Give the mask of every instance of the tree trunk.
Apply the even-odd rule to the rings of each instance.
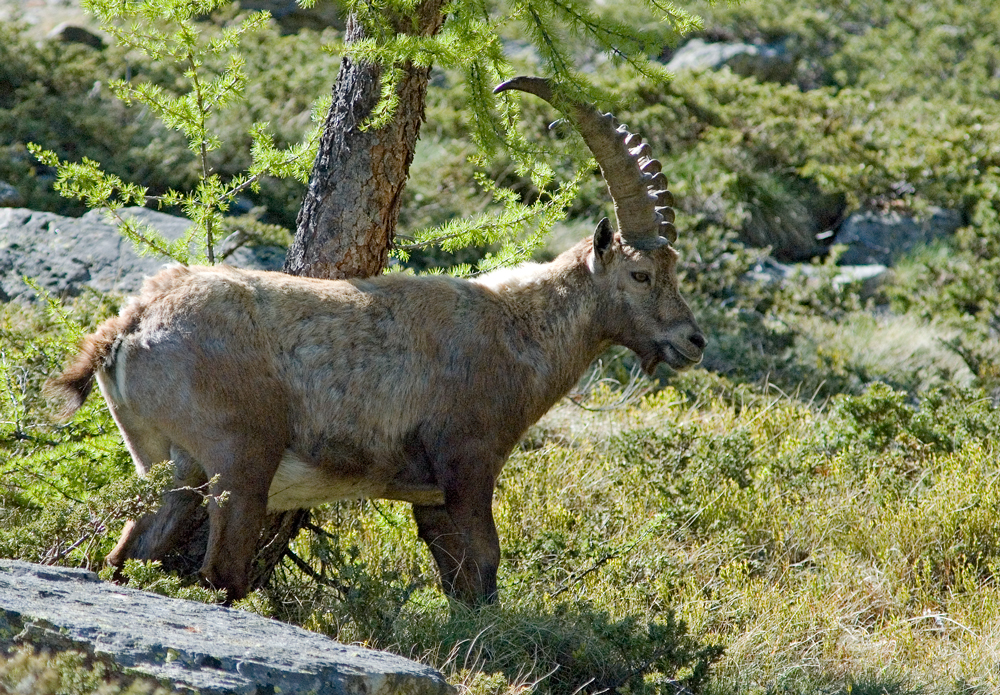
[[[405,64],[397,92],[399,103],[390,123],[381,129],[360,129],[379,101],[381,67],[343,58],[311,178],[298,219],[298,227],[283,269],[288,274],[336,279],[379,275],[385,269],[394,235],[404,189],[423,116],[430,68]],[[251,570],[251,589],[263,587],[310,516],[306,509],[268,515]],[[190,575],[197,571],[206,551],[208,533],[207,514],[200,510],[201,523],[186,544],[163,560],[163,568]],[[444,23],[444,0],[424,0],[417,8],[414,18],[399,18],[395,23],[399,32],[430,36],[436,34]],[[364,38],[364,29],[352,15],[347,22],[346,43]]]
[[[423,116],[430,68],[404,65],[402,78],[397,88],[399,103],[391,123],[378,130],[362,130],[361,126],[379,101],[381,67],[344,58],[341,67],[310,182],[298,219],[297,231],[283,269],[292,274],[326,278],[366,277],[379,274],[386,266],[394,235],[404,188]],[[444,20],[442,0],[426,0],[417,9],[416,33],[427,36],[437,34]],[[352,17],[348,19],[346,40],[349,44],[364,37],[364,28]]]

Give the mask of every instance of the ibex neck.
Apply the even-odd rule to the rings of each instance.
[[[527,264],[513,269],[494,272],[475,281],[494,291],[504,306],[510,329],[519,335],[512,337],[529,345],[539,358],[530,360],[539,417],[575,385],[589,365],[609,344],[603,335],[597,314],[598,298],[586,263],[572,262],[565,254],[549,264]]]

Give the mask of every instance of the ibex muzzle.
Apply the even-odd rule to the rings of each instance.
[[[374,497],[411,501],[420,536],[435,556],[446,593],[469,604],[495,600],[500,549],[491,506],[496,481],[509,454],[525,431],[576,383],[593,359],[613,343],[633,349],[649,373],[662,361],[679,370],[699,362],[706,342],[677,287],[672,200],[656,161],[637,137],[586,105],[570,104],[567,113],[594,153],[615,202],[618,233],[603,219],[594,234],[548,264],[528,264],[473,280],[389,275],[367,280],[329,281],[219,267],[172,267],[147,280],[139,296],[87,338],[75,362],[51,384],[78,406],[89,393],[95,376],[140,474],[162,460],[175,461],[179,487],[199,485],[215,475],[229,495],[225,504],[209,503],[210,536],[201,574],[235,600],[247,593],[250,561],[267,512],[309,507],[338,499]],[[158,512],[129,524],[108,561],[119,566],[128,558],[157,559],[168,553],[187,533],[185,521],[201,499],[191,492],[173,491]],[[497,89],[517,88],[552,99],[547,82],[521,77]]]

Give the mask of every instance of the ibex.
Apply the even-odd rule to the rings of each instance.
[[[146,280],[141,293],[85,340],[77,359],[52,383],[76,409],[88,395],[95,377],[141,476],[161,460],[174,460],[178,486],[199,485],[215,475],[229,499],[209,504],[210,533],[201,575],[209,585],[227,590],[230,600],[246,595],[251,560],[266,514],[350,498],[385,498],[411,502],[419,534],[436,559],[445,593],[468,604],[496,601],[500,546],[491,508],[496,481],[508,456],[526,430],[576,384],[593,359],[614,343],[634,350],[647,373],[663,362],[678,370],[700,362],[706,341],[677,287],[673,202],[659,165],[640,138],[587,104],[569,103],[567,114],[596,158],[615,205],[618,232],[603,218],[592,235],[547,264],[530,263],[470,280],[392,275],[360,280],[331,281],[224,267],[171,267]],[[174,490],[157,513],[129,523],[107,561],[118,567],[128,558],[155,559],[166,555],[185,535],[183,520],[200,502],[198,495]],[[548,82],[521,76],[499,86],[497,92],[515,88],[554,102]]]

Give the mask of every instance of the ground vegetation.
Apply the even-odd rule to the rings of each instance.
[[[252,594],[241,607],[368,646],[389,649],[440,667],[464,692],[981,693],[996,691],[1000,640],[998,455],[1000,188],[1000,10],[992,3],[873,1],[861,3],[791,2],[690,6],[704,18],[700,38],[783,44],[795,66],[787,83],[763,82],[725,70],[681,74],[670,84],[631,74],[588,53],[574,57],[614,99],[618,117],[651,142],[677,197],[681,283],[710,341],[703,369],[639,378],[628,353],[609,352],[568,399],[533,428],[505,468],[495,503],[503,555],[500,605],[472,612],[447,604],[405,505],[376,501],[324,506],[265,588]],[[82,333],[117,311],[121,297],[88,295],[42,307],[0,306],[0,552],[6,557],[100,568],[126,517],[155,502],[158,478],[138,482],[103,403],[93,398],[71,423],[60,423],[41,390]],[[177,78],[163,64],[121,51],[29,41],[17,25],[4,25],[0,42],[0,173],[32,207],[77,214],[81,204],[53,193],[54,169],[30,157],[26,143],[38,142],[66,161],[89,157],[125,180],[139,171],[152,192],[190,188],[198,180],[198,159],[185,138],[111,99],[106,84],[130,71],[166,88]],[[570,180],[576,194],[539,257],[587,233],[610,210],[600,177],[579,167],[578,144],[545,104],[524,100],[520,128],[552,175],[533,178],[502,154],[470,164],[472,129],[460,74],[442,68],[431,75],[426,116],[401,209],[394,269],[473,274],[489,249],[439,241],[459,221],[499,209],[490,191],[499,186],[525,205],[560,193]],[[871,294],[840,276],[837,247],[822,246],[800,274],[768,281],[755,272],[791,228],[832,229],[850,211],[869,210],[921,216],[934,205],[960,211],[964,227],[896,262],[890,279]],[[253,121],[270,120],[276,149],[307,137],[312,102],[328,89],[336,61],[309,30],[287,35],[265,25],[248,37],[246,107],[218,113],[211,127],[244,141]],[[262,178],[259,190],[243,190],[232,211],[291,230],[304,188],[297,180]],[[127,572],[134,585],[209,600],[216,598],[144,565]],[[223,180],[252,164],[234,148],[214,164]],[[44,668],[23,653],[0,664],[2,678]],[[607,2],[608,13],[633,22],[635,8]],[[516,67],[531,72],[536,57],[525,49]],[[504,38],[510,50],[529,43],[515,32]],[[664,35],[664,60],[678,45]],[[235,13],[210,19],[222,27]]]

